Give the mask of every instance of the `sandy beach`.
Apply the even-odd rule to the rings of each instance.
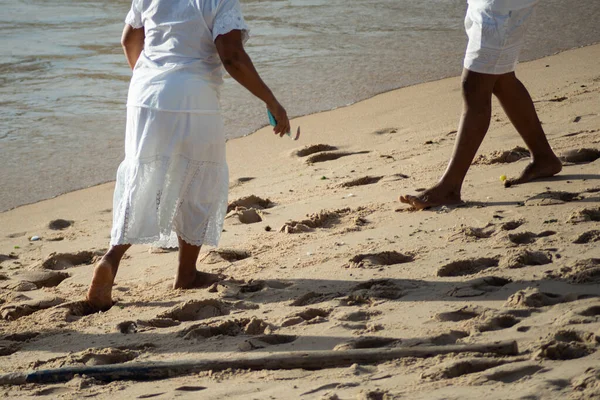
[[[234,278],[205,290],[171,291],[177,252],[134,245],[123,261],[114,288],[115,305],[105,313],[92,313],[83,301],[96,258],[107,248],[110,230],[113,184],[105,184],[0,213],[0,374],[65,367],[113,365],[188,360],[232,360],[242,357],[267,357],[290,352],[349,351],[356,349],[390,350],[490,344],[500,341],[517,341],[518,353],[507,355],[467,350],[322,369],[248,370],[206,371],[147,382],[125,380],[106,382],[80,375],[64,383],[0,385],[0,398],[78,398],[329,399],[600,399],[600,71],[600,45],[593,45],[519,65],[517,72],[530,91],[552,147],[563,157],[564,170],[554,178],[505,189],[499,176],[516,176],[529,161],[521,140],[496,101],[490,131],[465,182],[462,205],[414,212],[396,200],[400,194],[412,194],[433,184],[444,169],[452,148],[461,107],[460,81],[457,77],[391,91],[353,105],[292,120],[292,127],[302,126],[302,139],[275,138],[268,128],[227,143],[230,172],[230,209],[219,249],[203,248],[198,268]]]

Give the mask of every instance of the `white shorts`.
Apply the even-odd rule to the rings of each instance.
[[[516,10],[494,10],[469,6],[467,12],[465,20],[465,28],[469,39],[464,61],[464,67],[469,70],[480,73],[498,75],[509,73],[514,71],[518,62],[519,55],[524,43],[527,28],[534,14],[535,6],[526,7]]]

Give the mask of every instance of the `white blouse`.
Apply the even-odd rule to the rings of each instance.
[[[202,113],[214,113],[220,110],[218,99],[219,88],[222,83],[223,68],[214,43],[217,36],[236,30],[242,30],[245,41],[249,37],[249,31],[242,14],[239,0],[134,0],[125,22],[135,28],[144,28],[145,34],[144,49],[134,69],[129,91],[127,105],[150,108],[160,110]],[[207,90],[212,91],[216,95],[207,95]]]

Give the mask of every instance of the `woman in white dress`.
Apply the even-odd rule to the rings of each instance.
[[[111,247],[95,267],[87,298],[92,307],[105,310],[112,306],[111,291],[121,258],[132,244],[150,244],[161,247],[179,247],[179,264],[173,287],[182,289],[204,287],[214,282],[219,277],[195,270],[197,258],[202,244],[218,245],[227,206],[228,174],[225,153],[225,140],[219,102],[223,66],[232,77],[265,103],[278,121],[273,132],[281,137],[291,129],[284,109],[258,74],[242,45],[248,37],[248,29],[241,12],[239,0],[134,0],[127,16],[121,42],[128,62],[133,72],[128,94],[125,157],[118,170],[113,203],[113,226],[111,234]]]

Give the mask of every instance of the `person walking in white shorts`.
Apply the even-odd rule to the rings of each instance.
[[[399,197],[401,201],[410,205],[415,209],[424,209],[437,206],[461,203],[462,184],[470,166],[489,128],[492,112],[492,94],[497,97],[510,120],[531,152],[532,161],[517,178],[506,180],[505,185],[514,185],[528,182],[535,179],[552,176],[560,172],[562,168],[562,164],[549,145],[531,98],[526,88],[517,78],[514,72],[529,23],[533,17],[538,0],[468,0],[468,8],[465,20],[465,27],[469,39],[465,55],[462,79],[462,87],[464,106],[454,150],[446,170],[439,182],[435,185],[417,196],[407,195]]]

